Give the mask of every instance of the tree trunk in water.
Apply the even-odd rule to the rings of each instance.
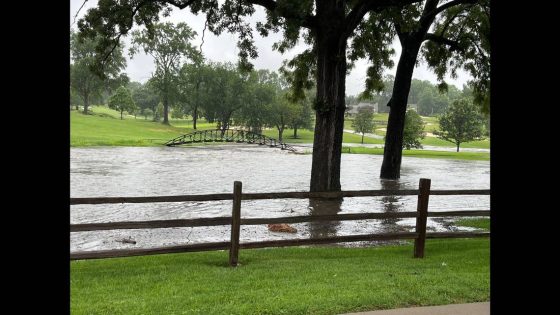
[[[317,3],[317,16],[323,17],[318,21],[319,25],[316,32],[317,52],[317,90],[315,107],[316,111],[316,121],[315,125],[310,186],[310,191],[340,191],[340,173],[341,151],[345,106],[346,49],[347,45],[346,39],[342,34],[342,23],[344,19],[344,9],[343,2]]]
[[[283,140],[283,135],[284,127],[280,128],[278,128],[279,137],[278,141],[279,139],[279,142],[282,142]]]
[[[412,76],[421,42],[420,40],[404,40],[402,52],[398,64],[391,98],[388,103],[390,107],[389,112],[383,159],[380,176],[383,179],[396,179],[400,178],[400,169],[402,157],[403,141],[404,126],[407,103],[411,85]]]

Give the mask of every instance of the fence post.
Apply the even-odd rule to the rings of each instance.
[[[424,258],[424,253],[426,234],[427,217],[428,211],[428,205],[430,192],[431,180],[425,178],[421,178],[419,182],[419,193],[418,197],[417,210],[418,214],[416,220],[416,233],[418,233],[418,237],[415,239],[414,248],[414,258]]]
[[[232,211],[231,234],[230,243],[229,260],[229,264],[233,267],[237,266],[238,260],[239,247],[240,227],[240,212],[241,208],[242,186],[242,182],[238,181],[234,181],[233,202]]]

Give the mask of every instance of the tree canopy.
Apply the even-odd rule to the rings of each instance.
[[[439,119],[440,131],[436,131],[433,133],[442,139],[456,144],[457,152],[459,152],[460,144],[466,142],[484,139],[484,129],[485,121],[478,107],[472,102],[465,99],[455,101]]]

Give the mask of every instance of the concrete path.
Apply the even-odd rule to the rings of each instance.
[[[490,302],[482,302],[480,303],[456,304],[437,306],[419,307],[405,308],[386,310],[343,314],[344,315],[490,315]]]

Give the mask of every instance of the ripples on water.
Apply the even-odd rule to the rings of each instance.
[[[228,145],[191,148],[139,147],[71,148],[71,197],[137,196],[230,193],[236,180],[243,181],[243,192],[305,191],[309,189],[311,155],[299,155],[280,150],[250,145]],[[431,189],[489,189],[489,163],[485,161],[468,161],[404,157],[399,181],[384,181],[379,179],[382,155],[342,154],[341,185],[343,190],[417,189],[419,178],[431,178]],[[71,251],[149,247],[205,242],[229,241],[229,226],[208,227],[99,231],[71,233]],[[132,204],[72,205],[70,216],[72,224],[80,223],[199,218],[231,215],[231,201]],[[417,196],[350,197],[337,204],[312,204],[309,200],[287,199],[242,201],[241,217],[276,217],[296,215],[367,212],[396,212],[416,210]],[[263,225],[241,226],[241,241],[253,241],[401,231],[412,231],[415,224],[415,218],[292,224],[299,230],[297,234],[272,233]],[[429,211],[490,209],[489,196],[430,196]],[[441,231],[448,229],[445,219],[428,219],[428,230]],[[131,237],[137,241],[136,245],[117,242],[124,237]]]

